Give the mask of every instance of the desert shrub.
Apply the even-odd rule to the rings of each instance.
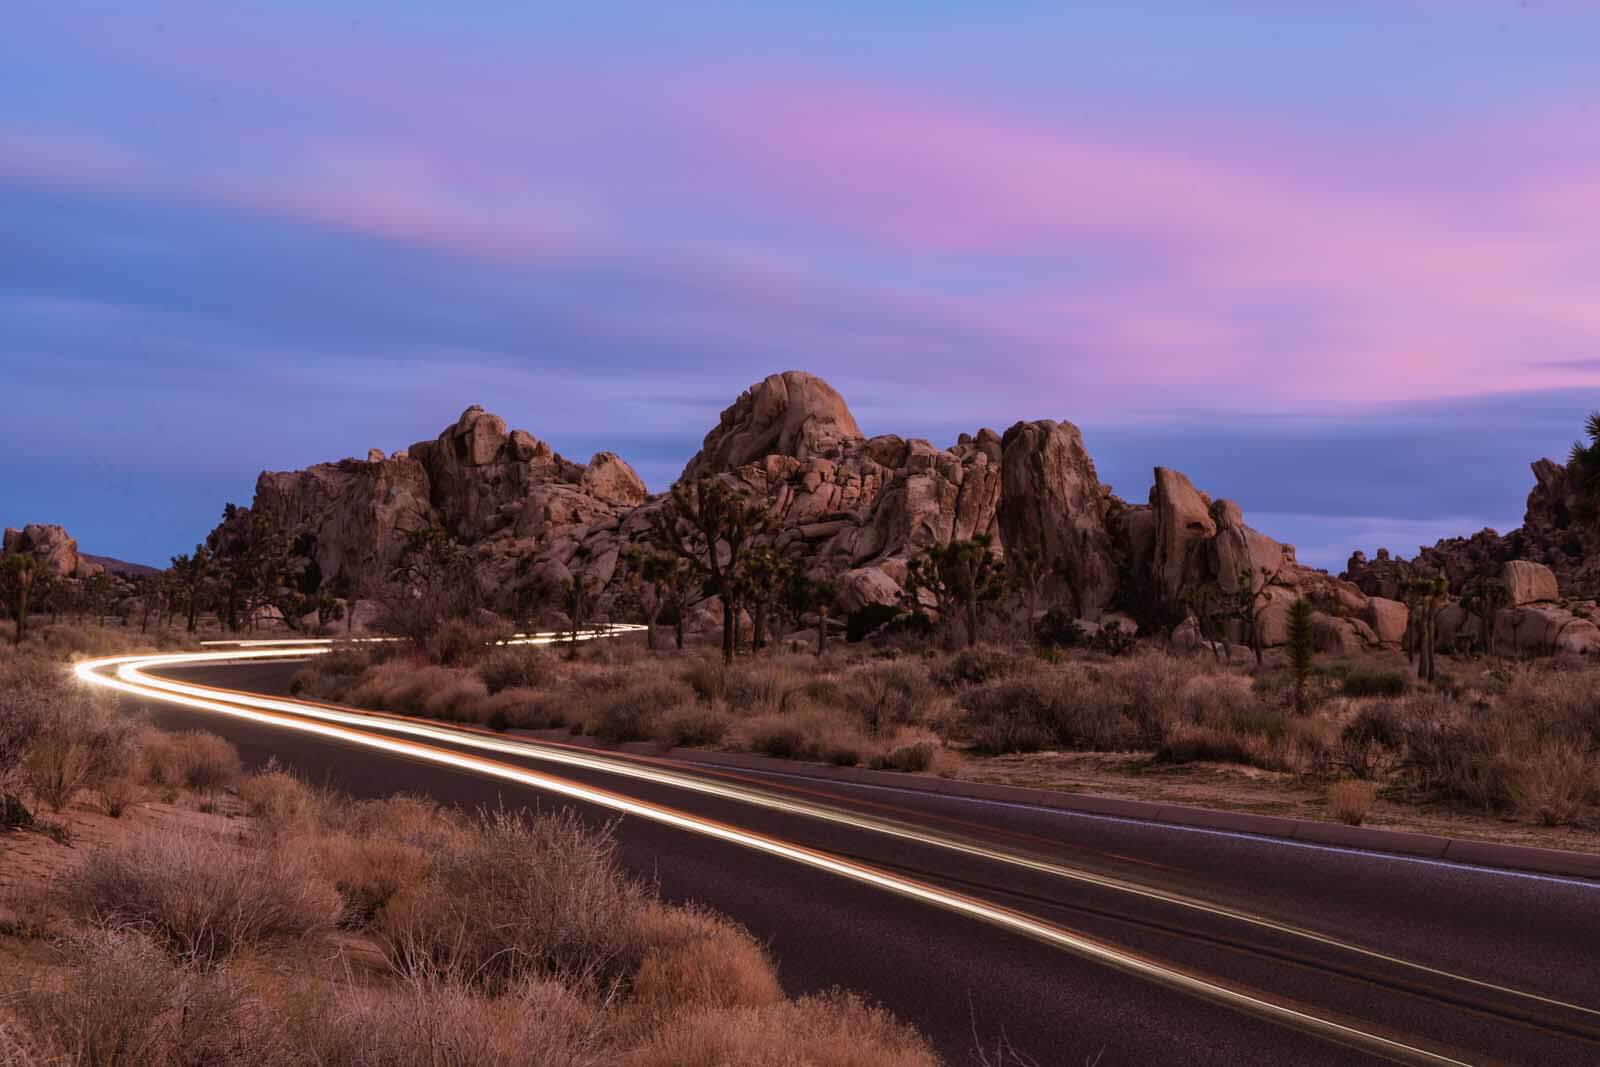
[[[487,650],[500,636],[494,629],[480,626],[464,620],[454,619],[442,622],[425,643],[424,650],[427,656],[432,662],[448,667],[467,666],[485,654]]]
[[[20,796],[27,783],[27,757],[34,740],[42,731],[49,717],[50,702],[44,691],[33,679],[23,677],[19,669],[0,681],[8,687],[0,688],[0,829],[29,822],[31,817]]]
[[[58,677],[36,687],[8,694],[0,714],[17,718],[2,729],[0,760],[19,761],[10,768],[0,767],[0,778],[18,776],[36,798],[58,812],[73,800],[81,789],[97,787],[100,783],[127,772],[136,755],[131,724],[107,702],[61,682]]]
[[[711,703],[724,697],[726,686],[726,673],[721,663],[708,657],[699,657],[691,662],[685,669],[682,676],[684,681],[693,691],[698,699]]]
[[[244,947],[300,939],[328,928],[338,916],[340,898],[303,860],[272,849],[239,848],[199,832],[163,832],[93,853],[64,883],[67,905],[96,922],[143,929],[180,958],[202,966],[217,963]]]
[[[1512,737],[1505,721],[1489,708],[1473,709],[1469,712],[1436,697],[1415,696],[1396,705],[1404,727],[1406,758],[1404,766],[1407,776],[1422,792],[1487,810],[1507,810],[1514,805],[1511,782],[1517,766],[1512,754]]]
[[[874,769],[908,772],[922,772],[928,770],[932,765],[935,749],[933,742],[923,741],[898,747],[874,757],[870,762],[870,766]]]
[[[654,905],[638,909],[630,935],[642,951],[641,961],[631,983],[630,999],[634,1008],[653,1020],[662,1021],[697,1010],[766,1006],[782,1000],[782,992],[768,955],[746,931],[720,916],[698,908]]]
[[[373,663],[383,645],[362,645],[354,648],[342,648],[316,657],[292,677],[290,684],[290,694],[328,701],[340,701]]]
[[[103,808],[111,818],[120,818],[140,797],[141,791],[138,781],[130,774],[118,774],[100,783],[98,790],[100,794]]]
[[[276,1015],[249,988],[222,970],[195,972],[174,962],[147,935],[131,930],[102,927],[67,943],[68,966],[18,995],[19,1012],[53,1055],[46,1061],[90,1065],[147,1064],[156,1067],[272,1067],[300,1062],[298,1054]]]
[[[936,1067],[940,1060],[916,1032],[893,1018],[889,1013],[850,994],[836,993],[756,1007],[741,1007],[684,1014],[658,1031],[645,1045],[618,1059],[621,1067],[679,1067],[688,1063],[701,1067],[791,1067],[796,1064],[825,1064],[829,1067]]]
[[[1510,800],[1518,812],[1531,816],[1547,827],[1577,822],[1588,801],[1600,788],[1596,761],[1586,749],[1576,742],[1550,739],[1533,748],[1516,761],[1508,782]]]
[[[1127,655],[1133,652],[1137,645],[1137,638],[1133,630],[1125,628],[1119,620],[1113,619],[1102,623],[1089,640],[1089,646],[1092,650],[1115,657]]]
[[[146,774],[152,784],[174,788],[186,788],[201,792],[213,792],[224,788],[238,777],[241,765],[237,749],[224,739],[213,734],[197,731],[169,734],[152,731],[140,734]]]
[[[430,853],[419,845],[385,837],[342,834],[313,834],[295,845],[310,857],[315,867],[334,887],[341,897],[340,926],[352,929],[366,929],[374,926],[388,903],[407,886],[423,881],[431,867]]]
[[[520,983],[500,997],[484,997],[462,981],[416,978],[388,987],[345,987],[313,1039],[316,1062],[349,1067],[473,1067],[490,1064],[516,1064],[531,1067],[598,1067],[609,1060],[601,1054],[598,1014],[580,998],[556,982],[532,980]]]
[[[966,727],[975,750],[988,753],[1025,752],[1053,746],[1113,751],[1130,746],[1136,738],[1135,727],[1122,712],[1121,702],[1104,686],[1093,684],[1093,677],[1080,670],[1055,669],[976,687],[962,694],[960,704],[967,714]]]
[[[1245,738],[1238,733],[1214,726],[1186,724],[1173,730],[1158,747],[1154,757],[1157,762],[1179,764],[1202,761],[1226,762],[1246,764],[1254,762],[1254,755]]]
[[[1361,825],[1376,799],[1378,789],[1372,782],[1347,779],[1332,783],[1328,788],[1326,799],[1329,813],[1342,822],[1352,825]]]
[[[811,760],[846,766],[859,763],[872,744],[849,713],[841,709],[799,703],[786,711],[755,716],[739,725],[741,746],[755,752],[776,758]]]
[[[1039,645],[1045,648],[1063,649],[1077,647],[1085,643],[1085,635],[1076,618],[1070,611],[1059,607],[1049,609],[1035,624],[1034,633],[1035,639]]]
[[[618,868],[610,834],[592,832],[570,811],[536,816],[498,811],[487,814],[434,849],[428,878],[405,888],[388,901],[378,922],[392,963],[404,976],[459,978],[492,993],[504,993],[533,978],[557,977],[583,985],[603,984],[630,972],[637,961],[628,957],[628,920],[645,899],[645,890]]]
[[[894,622],[901,613],[900,607],[894,605],[870,603],[846,615],[846,640],[851,643],[859,643],[878,630]]]
[[[1405,726],[1395,705],[1386,700],[1364,706],[1341,730],[1335,756],[1336,761],[1357,778],[1367,780],[1382,779],[1397,766],[1401,758],[1405,739]]]
[[[614,742],[645,740],[656,734],[659,723],[667,714],[691,700],[689,690],[679,683],[671,681],[648,681],[602,698],[589,721],[590,732],[601,739]]]
[[[931,680],[936,685],[951,690],[985,683],[1027,671],[1030,666],[1028,658],[1005,649],[990,645],[981,645],[963,649],[947,657],[931,671]]]
[[[873,665],[853,674],[843,693],[845,704],[860,716],[870,734],[875,735],[903,726],[922,721],[928,705],[936,696],[933,686],[919,663],[901,661]]]
[[[655,739],[674,746],[713,746],[721,743],[728,734],[732,724],[732,718],[722,711],[700,704],[680,706],[670,710],[662,716],[656,726]]]
[[[1353,670],[1344,675],[1341,685],[1343,694],[1352,698],[1371,697],[1399,698],[1407,695],[1412,684],[1409,675],[1401,671],[1377,671]]]
[[[478,709],[485,721],[496,729],[543,729],[566,725],[565,703],[555,695],[524,688],[501,689],[481,703]]]
[[[455,676],[439,688],[427,694],[421,702],[421,710],[431,717],[449,721],[478,721],[481,708],[488,696],[485,686],[477,678],[469,676]]]
[[[491,695],[510,689],[535,689],[549,685],[554,678],[555,667],[548,655],[536,645],[507,645],[493,650],[480,661],[476,669],[478,676]]]
[[[244,780],[239,786],[239,795],[251,815],[259,819],[269,834],[305,828],[321,820],[327,810],[328,798],[291,773],[269,764],[267,769]]]

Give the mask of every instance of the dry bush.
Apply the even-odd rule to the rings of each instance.
[[[260,820],[262,827],[270,834],[303,830],[325,819],[331,799],[324,793],[311,787],[293,774],[269,762],[266,769],[244,780],[239,786],[239,796],[250,814]]]
[[[1369,812],[1377,797],[1377,788],[1373,783],[1352,779],[1345,779],[1331,784],[1328,788],[1326,798],[1329,813],[1342,822],[1355,826],[1361,824]]]
[[[830,1067],[937,1067],[938,1057],[920,1036],[885,1011],[849,994],[834,993],[764,1006],[705,1011],[685,1015],[661,1028],[644,1046],[617,1058],[622,1067],[785,1067],[814,1064]]]
[[[618,868],[610,835],[592,832],[571,812],[534,816],[500,811],[488,814],[453,837],[451,845],[434,851],[431,873],[421,884],[408,886],[388,901],[379,922],[393,965],[405,976],[458,978],[496,993],[531,977],[558,977],[580,984],[607,983],[631,968],[626,937],[628,919],[646,898],[645,889]]]
[[[728,735],[733,724],[732,716],[716,708],[697,703],[676,707],[662,715],[655,728],[654,739],[675,746],[712,746],[720,744]]]
[[[1028,655],[1009,649],[991,645],[980,645],[960,650],[941,660],[930,672],[930,680],[935,684],[948,690],[955,690],[975,685],[980,685],[1030,672],[1038,667],[1038,661]]]
[[[756,713],[781,710],[790,694],[802,689],[816,675],[816,664],[813,658],[789,656],[776,656],[741,663],[727,669],[723,681],[722,697],[731,711]]]
[[[112,703],[69,683],[58,673],[32,682],[26,687],[5,693],[0,717],[8,721],[0,731],[0,793],[9,793],[19,777],[34,797],[60,812],[84,788],[95,788],[108,779],[126,773],[136,754],[131,723],[116,711]]]
[[[488,697],[487,690],[482,682],[471,676],[460,676],[452,679],[445,685],[429,693],[422,699],[420,710],[430,717],[447,721],[479,721],[481,707]]]
[[[1076,665],[990,683],[967,690],[961,697],[961,705],[968,714],[967,727],[974,749],[985,753],[1024,752],[1050,747],[1115,750],[1131,747],[1137,738],[1134,725],[1123,713],[1123,703],[1087,669]]]
[[[602,1053],[597,1014],[584,1001],[556,982],[527,980],[497,998],[485,997],[461,982],[413,979],[388,988],[345,988],[313,1039],[318,1062],[349,1067],[479,1067],[491,1064],[516,1064],[531,1067],[595,1067],[613,1061]]]
[[[171,960],[151,939],[136,931],[102,927],[66,944],[70,965],[17,995],[18,1013],[50,1054],[40,1061],[90,1065],[147,1064],[156,1067],[272,1067],[300,1062],[275,1015],[249,989],[222,970],[195,972]]]
[[[855,716],[845,710],[800,702],[786,711],[758,715],[737,725],[734,736],[740,747],[775,758],[813,760],[844,766],[859,764],[876,747],[875,742],[864,733]]]
[[[351,929],[368,929],[377,925],[387,904],[406,887],[422,883],[427,878],[432,866],[430,851],[416,845],[388,838],[314,832],[289,842],[284,846],[308,858],[311,864],[339,893],[342,903],[338,925]]]
[[[442,808],[430,798],[405,794],[397,794],[383,799],[358,801],[340,811],[342,827],[351,834],[406,843],[431,851],[450,847],[462,825],[462,818],[452,810]]]
[[[692,699],[691,689],[676,681],[663,679],[645,681],[600,698],[588,721],[589,732],[602,739],[614,742],[646,740],[656,735],[660,721],[672,711],[689,703]]]
[[[98,789],[105,812],[113,818],[119,818],[143,795],[139,782],[130,774],[120,774],[101,782]]]
[[[496,692],[483,701],[479,708],[483,722],[498,730],[513,729],[544,729],[565,725],[567,720],[563,702],[549,694],[526,688],[511,688]]]
[[[491,695],[510,689],[537,689],[549,685],[555,678],[556,666],[547,653],[535,645],[509,645],[497,648],[487,654],[477,665],[476,673]]]
[[[216,735],[197,731],[174,734],[147,728],[139,733],[138,738],[146,779],[153,785],[171,790],[187,788],[200,792],[209,792],[223,789],[237,778],[240,770],[240,760],[236,747]]]
[[[499,627],[487,627],[463,620],[451,619],[441,623],[422,646],[425,653],[432,662],[449,667],[469,666],[483,656],[506,636]]]
[[[1551,739],[1544,742],[1518,759],[1508,781],[1509,794],[1517,811],[1533,817],[1547,827],[1578,822],[1586,806],[1600,789],[1594,757],[1581,745],[1572,741]]]
[[[872,758],[869,765],[874,769],[907,772],[923,772],[929,770],[933,763],[937,745],[930,741],[922,741],[900,746]]]
[[[67,907],[99,924],[136,927],[149,933],[180,958],[202,966],[213,965],[245,947],[293,941],[328,929],[339,916],[340,896],[303,859],[275,849],[244,848],[195,831],[163,831],[93,853],[65,881],[62,889]]]
[[[747,932],[726,919],[697,907],[642,906],[634,915],[631,936],[642,949],[642,959],[631,983],[630,1002],[645,1017],[658,1023],[690,1011],[711,1008],[761,1007],[782,1000],[782,992],[769,957]]]
[[[852,673],[842,691],[842,702],[860,717],[870,735],[880,735],[905,726],[923,723],[927,718],[930,705],[939,697],[922,664],[914,661],[896,661],[871,665]]]
[[[709,703],[722,699],[726,689],[726,672],[720,660],[705,656],[700,656],[689,663],[682,673],[682,679],[693,691],[698,699]]]

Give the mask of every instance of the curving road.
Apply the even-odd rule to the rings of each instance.
[[[290,646],[100,661],[79,667],[85,680],[122,689],[169,727],[202,727],[230,738],[252,766],[273,757],[359,796],[414,791],[454,804],[566,804],[613,828],[624,864],[656,881],[667,898],[700,900],[742,921],[771,946],[791,993],[841,985],[868,992],[927,1034],[952,1063],[975,1062],[974,1047],[1007,1044],[1036,1064],[1539,1064],[1600,1065],[1600,883],[1453,864],[945,795],[916,787],[858,785],[792,772],[767,772],[618,754],[289,699],[284,692],[301,659],[322,649]]]

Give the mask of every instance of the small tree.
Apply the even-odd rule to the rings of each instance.
[[[793,569],[792,564],[781,556],[770,546],[763,545],[751,550],[740,577],[741,599],[750,605],[753,626],[752,649],[757,652],[768,645],[774,604],[778,600]]]
[[[593,611],[597,589],[594,580],[588,576],[579,574],[564,583],[562,592],[564,609],[569,619],[569,658],[575,658],[580,635],[588,627]]]
[[[1309,683],[1314,663],[1315,649],[1314,613],[1311,601],[1299,596],[1290,606],[1288,622],[1288,651],[1294,678],[1294,710],[1301,715],[1307,710]]]
[[[1585,434],[1589,443],[1575,442],[1570,450],[1568,466],[1568,482],[1576,498],[1578,518],[1591,523],[1600,515],[1600,411],[1590,413],[1585,424]]]
[[[190,634],[196,631],[199,606],[212,574],[212,562],[210,550],[204,545],[197,545],[193,554],[184,554],[172,557],[169,575],[175,587],[178,601],[182,606],[186,621],[186,629]]]
[[[1437,616],[1448,599],[1448,582],[1443,576],[1414,580],[1408,588],[1416,622],[1414,631],[1418,656],[1418,678],[1432,683],[1436,677],[1435,648],[1437,641]]]
[[[722,651],[724,664],[731,664],[734,657],[740,596],[746,560],[756,541],[771,530],[771,517],[766,507],[748,492],[718,478],[707,477],[690,486],[680,483],[673,488],[666,506],[651,515],[650,538],[657,548],[691,562],[721,600],[723,617]]]
[[[4,575],[8,592],[11,598],[15,623],[14,644],[21,645],[26,633],[29,608],[29,596],[39,570],[36,560],[31,555],[17,553],[4,557]]]
[[[418,528],[409,534],[397,565],[392,572],[390,586],[379,599],[382,605],[384,626],[421,644],[433,633],[444,619],[466,616],[477,604],[477,576],[475,562],[443,529],[431,525]]]
[[[988,535],[979,535],[969,540],[955,540],[930,547],[924,555],[910,563],[905,587],[911,611],[921,613],[921,592],[925,590],[934,596],[949,634],[953,635],[952,619],[959,613],[964,619],[969,648],[977,644],[980,605],[994,601],[1004,594],[1005,584],[1004,564],[991,552],[992,540]]]

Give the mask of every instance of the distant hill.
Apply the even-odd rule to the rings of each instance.
[[[80,553],[79,558],[84,562],[90,564],[97,564],[105,568],[107,572],[122,574],[129,577],[150,576],[162,573],[160,569],[141,564],[133,563],[109,557]]]

